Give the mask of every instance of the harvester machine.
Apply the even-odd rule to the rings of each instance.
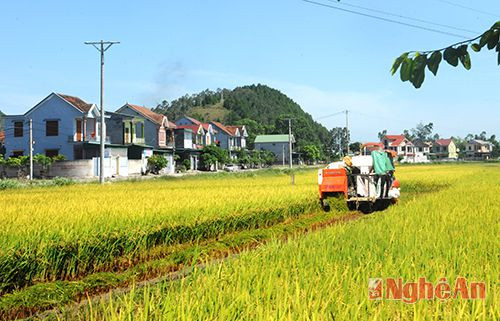
[[[394,168],[392,164],[392,155],[387,152],[392,169],[383,173],[375,174],[372,156],[355,156],[351,158],[346,158],[342,161],[329,164],[326,168],[320,169],[318,173],[319,197],[322,208],[326,211],[330,211],[330,202],[334,199],[343,199],[347,204],[348,210],[359,210],[366,213],[387,208],[390,205],[396,203],[400,195],[399,183],[394,177]]]

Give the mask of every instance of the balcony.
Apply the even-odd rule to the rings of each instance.
[[[75,133],[74,135],[69,135],[68,138],[68,142],[83,142],[96,143],[100,143],[100,137],[98,136],[86,135],[86,137],[82,137]],[[108,136],[106,136],[105,141],[106,144],[110,144],[110,137]]]

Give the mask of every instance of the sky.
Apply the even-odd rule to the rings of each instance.
[[[500,18],[500,2],[496,0],[425,0],[417,1],[395,0],[376,1],[360,0],[312,0],[328,5],[400,21],[454,34],[444,34],[379,20],[298,0],[275,0],[233,1],[225,0],[141,1],[4,1],[1,6],[0,33],[2,45],[0,52],[0,110],[7,114],[22,114],[52,92],[77,96],[88,102],[99,104],[99,52],[83,41],[113,40],[121,42],[105,52],[105,110],[116,110],[126,102],[152,107],[163,100],[171,100],[206,89],[229,88],[257,83],[265,84],[278,89],[301,105],[303,109],[328,128],[344,126],[345,115],[325,116],[347,109],[352,140],[373,142],[381,129],[396,134],[419,123],[433,122],[435,131],[443,137],[460,136],[483,131],[500,136],[499,68],[495,51],[472,53],[472,69],[468,71],[441,63],[437,78],[427,72],[423,87],[417,90],[409,83],[402,83],[397,76],[391,76],[390,69],[395,58],[405,51],[437,49],[480,34]],[[378,12],[362,10],[359,6],[395,14],[391,17]],[[433,22],[440,26],[405,19],[401,16]],[[463,30],[451,29],[440,25],[452,26]]]

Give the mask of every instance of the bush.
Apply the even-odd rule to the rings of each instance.
[[[65,186],[75,184],[75,181],[69,178],[61,177],[54,177],[56,178],[52,179],[52,184],[56,186]]]
[[[148,167],[150,171],[154,174],[159,174],[162,169],[166,168],[168,164],[168,160],[162,155],[153,155],[152,156],[148,158]]]
[[[189,159],[185,159],[183,161],[182,160],[181,171],[186,172],[184,171],[190,170],[191,166],[191,163]]]
[[[10,189],[14,188],[18,188],[22,186],[21,185],[19,181],[11,179],[4,179],[0,180],[0,190]]]
[[[67,159],[66,158],[64,155],[59,154],[57,155],[52,157],[52,160],[55,162],[63,161]]]

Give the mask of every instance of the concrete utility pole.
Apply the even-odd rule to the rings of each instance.
[[[346,147],[347,152],[347,156],[348,156],[350,152],[349,145],[350,136],[349,133],[348,112],[347,108],[345,111],[346,119],[346,139],[347,149]]]
[[[100,132],[100,153],[99,180],[102,185],[104,182],[104,163],[105,141],[105,121],[103,101],[104,77],[104,52],[108,49],[114,44],[118,44],[121,42],[113,41],[104,41],[102,40],[98,42],[85,42],[86,45],[91,45],[95,47],[99,51],[101,55],[101,60],[100,83],[100,121],[101,125]]]
[[[291,170],[292,168],[292,140],[291,123],[291,118],[288,119],[289,127],[289,160],[289,166]]]
[[[33,123],[32,119],[29,119],[29,166],[30,170],[29,177],[30,180],[33,180],[33,136]]]
[[[293,162],[292,157],[292,141],[291,122],[291,118],[288,119],[289,129],[288,139],[289,141],[289,164],[291,179],[291,184],[294,185],[295,179],[294,172],[293,174],[292,167],[293,167],[292,162]]]

